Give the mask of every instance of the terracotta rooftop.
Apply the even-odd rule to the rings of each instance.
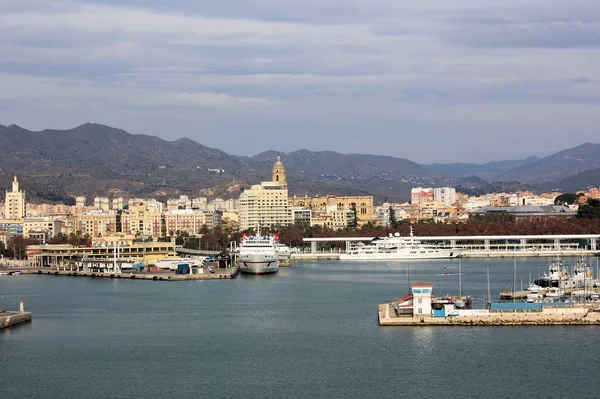
[[[425,282],[415,282],[411,284],[411,287],[433,287],[433,284]]]

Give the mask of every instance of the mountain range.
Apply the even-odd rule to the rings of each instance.
[[[75,195],[96,196],[142,196],[162,199],[182,194],[226,198],[237,197],[241,189],[270,179],[272,165],[280,154],[287,170],[290,195],[372,195],[378,200],[403,201],[409,198],[410,188],[416,186],[459,186],[463,184],[482,186],[491,181],[534,183],[539,189],[569,187],[585,182],[578,189],[600,184],[598,173],[590,170],[600,168],[600,145],[589,143],[542,158],[532,157],[523,160],[497,161],[484,164],[468,164],[464,163],[421,165],[406,159],[385,156],[302,150],[286,153],[271,150],[249,157],[231,155],[221,150],[207,147],[187,138],[169,141],[154,136],[131,134],[123,130],[97,124],[88,123],[72,129],[33,131],[14,125],[0,127],[0,187],[9,187],[13,173],[18,175],[30,199],[70,202]]]
[[[425,165],[427,168],[440,173],[463,178],[465,177],[476,176],[485,180],[490,181],[496,180],[505,173],[515,168],[532,164],[542,159],[536,156],[532,156],[522,160],[491,161],[483,164],[469,163],[437,163]]]

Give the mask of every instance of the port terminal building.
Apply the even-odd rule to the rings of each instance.
[[[27,258],[33,261],[34,265],[38,267],[59,266],[64,266],[87,259],[98,259],[111,260],[118,258],[119,262],[143,262],[147,264],[152,264],[163,258],[177,255],[175,242],[137,242],[133,236],[124,234],[117,235],[94,239],[91,245],[77,246],[65,244],[28,245],[27,250]]]

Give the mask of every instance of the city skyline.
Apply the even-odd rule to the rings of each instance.
[[[479,162],[542,156],[596,140],[599,75],[595,67],[600,59],[600,5],[593,1],[490,0],[484,5],[471,5],[466,1],[393,2],[380,0],[315,1],[233,0],[218,2],[111,0],[48,1],[40,0],[6,0],[0,6],[0,22],[2,26],[0,76],[0,123],[38,130],[49,128],[67,129],[89,121],[172,140],[185,136],[209,147],[218,148],[231,154],[251,156],[270,149],[288,153],[304,148],[316,151],[389,155],[422,163],[445,162]]]

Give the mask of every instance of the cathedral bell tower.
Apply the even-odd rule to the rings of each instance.
[[[286,190],[287,188],[286,171],[284,166],[281,160],[279,155],[276,162],[273,167],[272,172],[272,181],[275,182],[282,184],[282,185]]]

